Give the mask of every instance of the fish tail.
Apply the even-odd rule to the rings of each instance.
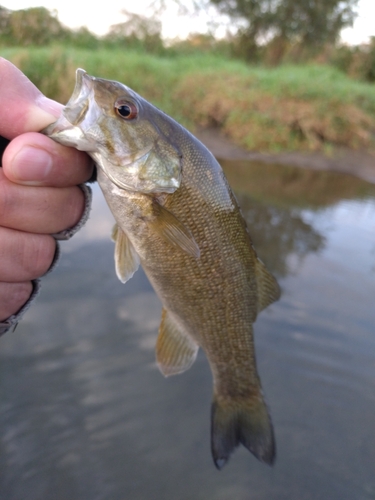
[[[234,449],[241,443],[262,462],[271,465],[274,463],[276,452],[273,428],[267,407],[260,392],[257,396],[243,400],[224,399],[214,396],[211,412],[211,449],[213,458],[215,465],[219,470],[225,465]]]

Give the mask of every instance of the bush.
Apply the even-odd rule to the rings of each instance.
[[[333,50],[329,62],[352,77],[358,79],[370,82],[375,82],[375,37],[371,37],[370,43],[352,47],[350,46],[340,46]]]

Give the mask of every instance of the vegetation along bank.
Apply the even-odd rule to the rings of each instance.
[[[67,101],[74,86],[76,68],[81,67],[92,75],[122,81],[192,130],[198,126],[213,127],[249,151],[268,152],[297,151],[321,151],[329,154],[337,147],[375,151],[375,84],[352,79],[337,69],[330,66],[313,64],[285,64],[274,67],[262,67],[208,53],[173,56],[150,54],[135,50],[105,49],[91,50],[60,46],[51,47],[2,48],[0,54],[13,62],[48,96],[63,103]]]

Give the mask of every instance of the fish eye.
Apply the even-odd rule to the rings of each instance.
[[[117,115],[124,119],[129,120],[136,118],[138,114],[138,110],[134,103],[128,101],[120,100],[115,103],[115,110]]]

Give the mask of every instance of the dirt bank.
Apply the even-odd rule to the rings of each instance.
[[[292,165],[315,170],[327,170],[350,174],[372,183],[375,183],[375,156],[365,151],[359,151],[341,148],[335,152],[331,157],[319,152],[297,152],[269,154],[250,152],[235,145],[228,139],[215,129],[198,129],[195,134],[211,151],[218,159],[241,160],[252,160],[275,164],[283,164]]]

